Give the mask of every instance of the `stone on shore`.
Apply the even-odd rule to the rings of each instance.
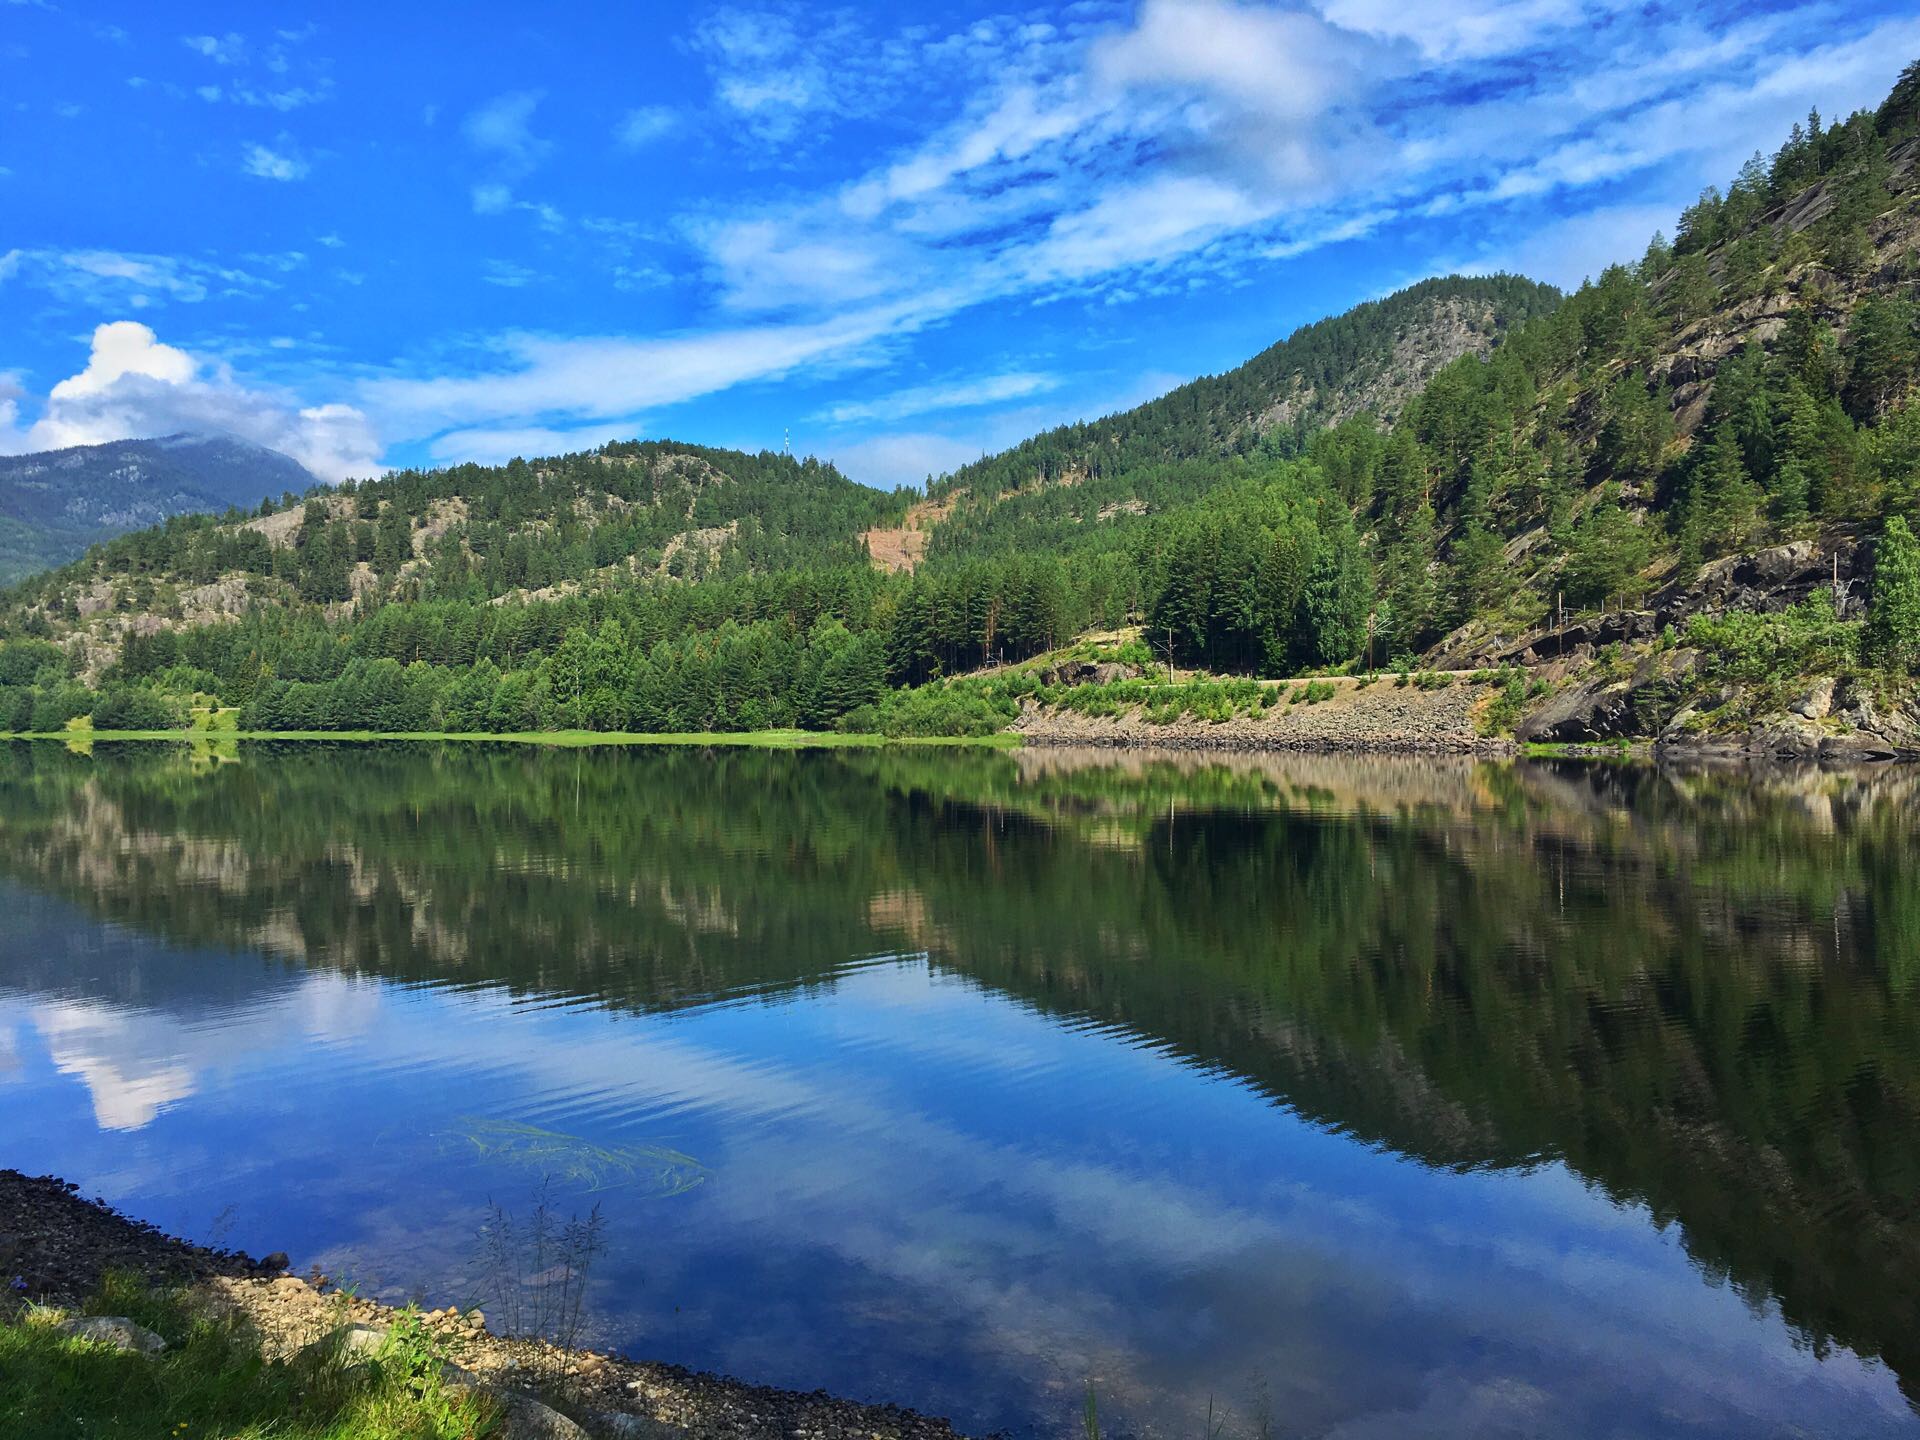
[[[499,1440],[590,1440],[588,1432],[568,1417],[543,1403],[517,1391],[493,1391],[501,1405],[498,1428],[491,1433]]]
[[[71,1337],[126,1352],[148,1355],[156,1354],[166,1349],[166,1342],[162,1337],[124,1317],[100,1316],[79,1316],[64,1320],[55,1328]]]

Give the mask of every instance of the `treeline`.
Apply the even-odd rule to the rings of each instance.
[[[398,600],[477,599],[600,580],[616,573],[717,579],[865,559],[862,532],[899,515],[907,498],[862,487],[822,462],[766,452],[757,455],[663,442],[623,442],[553,459],[406,471],[263,503],[258,512],[184,516],[103,543],[74,565],[25,581],[12,592],[18,604],[44,603],[72,612],[74,587],[97,579],[113,587],[122,609],[148,609],[176,590],[236,575],[282,585],[300,600],[322,605],[369,593]],[[296,525],[260,523],[296,510]]]
[[[1196,508],[1142,524],[1125,550],[959,561],[910,575],[887,575],[864,564],[684,583],[662,579],[543,600],[500,604],[456,598],[390,604],[334,617],[314,608],[255,606],[235,622],[129,631],[96,692],[76,680],[77,654],[35,638],[8,642],[0,689],[13,730],[54,730],[78,714],[120,717],[114,728],[150,728],[194,705],[237,708],[247,730],[508,731],[562,728],[657,731],[836,726],[894,689],[1042,654],[1086,631],[1147,616],[1185,662],[1273,674],[1348,660],[1360,646],[1372,594],[1371,569],[1344,502],[1312,461],[1274,462]]]

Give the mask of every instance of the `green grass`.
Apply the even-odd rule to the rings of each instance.
[[[0,740],[58,740],[77,743],[104,741],[189,741],[216,738],[220,740],[365,742],[407,741],[511,743],[568,747],[611,746],[736,746],[767,749],[868,748],[895,745],[958,745],[1009,748],[1019,745],[1019,736],[1008,734],[981,736],[892,737],[880,734],[777,730],[746,732],[641,733],[584,731],[514,732],[239,731],[171,730],[113,731],[80,728],[49,732],[0,732]]]
[[[360,1440],[474,1440],[493,1429],[493,1405],[483,1396],[446,1387],[426,1331],[409,1318],[395,1325],[371,1364],[348,1367],[316,1357],[269,1363],[237,1322],[216,1320],[194,1310],[181,1295],[149,1288],[133,1277],[109,1276],[87,1312],[125,1315],[168,1339],[169,1349],[150,1359],[67,1337],[52,1327],[53,1315],[30,1310],[0,1327],[0,1434],[48,1440]]]

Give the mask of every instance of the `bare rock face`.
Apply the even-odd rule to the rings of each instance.
[[[1636,720],[1632,688],[1629,682],[1596,681],[1559,694],[1516,727],[1516,735],[1521,741],[1563,744],[1587,743],[1631,736],[1640,733]]]
[[[98,1316],[81,1316],[62,1321],[56,1329],[74,1338],[126,1352],[144,1355],[154,1355],[166,1349],[166,1342],[162,1337],[124,1317]]]
[[[1069,685],[1104,684],[1137,677],[1139,673],[1135,667],[1112,662],[1084,662],[1072,662],[1042,670],[1039,674],[1040,683],[1048,685],[1057,684]]]
[[[1864,601],[1863,580],[1870,567],[1871,544],[1855,537],[1841,535],[1827,550],[1811,541],[1798,541],[1739,556],[1730,556],[1708,563],[1687,580],[1673,582],[1653,598],[1652,605],[1662,624],[1681,624],[1698,611],[1731,609],[1777,612],[1833,584],[1837,575],[1841,593],[1841,615],[1853,614]]]
[[[1815,682],[1809,690],[1789,707],[1794,714],[1809,720],[1817,721],[1825,718],[1831,711],[1837,682],[1830,676]]]

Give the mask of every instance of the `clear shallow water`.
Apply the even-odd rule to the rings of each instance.
[[[16,744],[0,764],[0,1164],[59,1173],[176,1232],[294,1257],[393,1297],[484,1298],[490,1272],[477,1236],[493,1202],[524,1218],[540,1185],[563,1214],[601,1206],[607,1243],[588,1281],[592,1338],[654,1358],[948,1413],[966,1430],[1065,1433],[1091,1377],[1112,1431],[1199,1436],[1211,1400],[1228,1436],[1919,1434],[1920,1346],[1920,779],[1666,777],[1600,768],[1304,758],[1152,761],[1059,755],[244,747],[233,760],[144,745],[85,755]]]

